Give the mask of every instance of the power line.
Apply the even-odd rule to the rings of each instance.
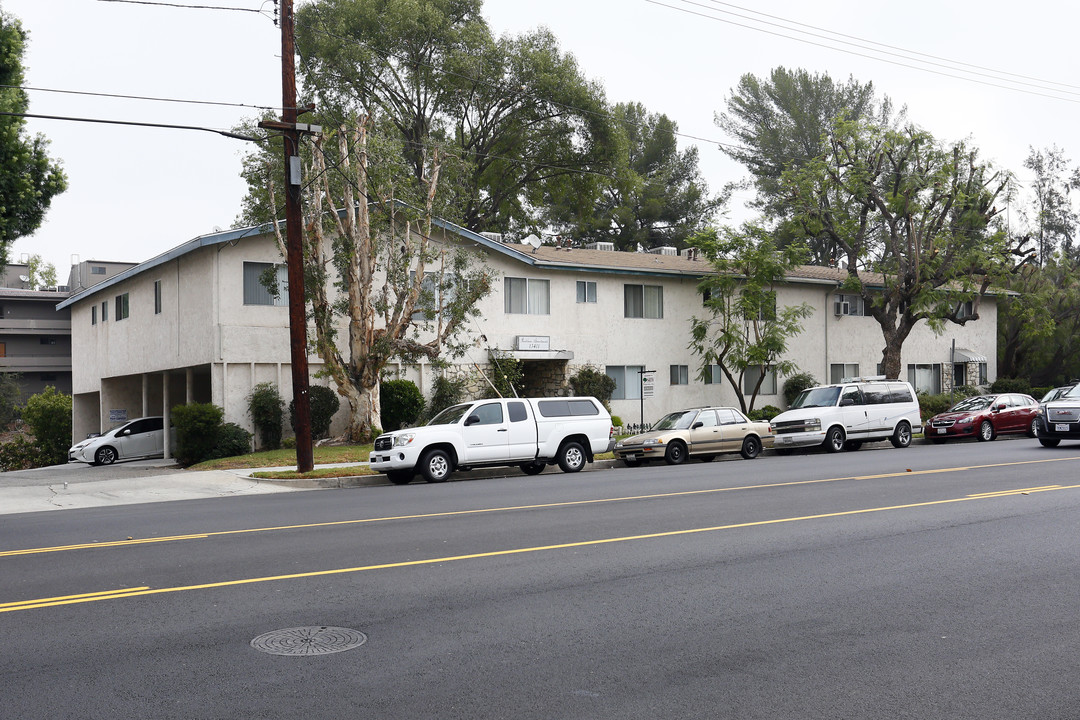
[[[1080,103],[1080,99],[1069,98],[986,81],[899,62],[876,56],[857,52],[757,27],[736,22],[686,8],[667,4],[658,0],[644,0],[648,3],[680,12],[771,35],[823,48],[885,63],[951,78],[979,84],[1072,103]],[[686,4],[704,7],[699,3],[682,0]]]
[[[225,130],[204,127],[183,125],[113,120],[80,117],[47,115],[24,113],[0,112],[0,116],[5,116],[92,123],[122,125],[142,127],[191,130],[209,132],[236,139],[254,142],[262,142],[267,138],[256,138]]]
[[[266,106],[249,104],[218,101],[195,100],[163,97],[132,95],[60,89],[25,86],[0,85],[0,89],[14,89],[28,91],[78,95],[84,96],[140,100],[175,103],[248,108],[262,110],[280,110],[278,106]]]
[[[97,0],[100,2],[105,2],[170,7],[184,9],[198,9],[249,12],[259,14],[266,16],[265,11],[260,7],[259,9],[234,7],[183,4],[177,3],[159,2],[148,0]]]

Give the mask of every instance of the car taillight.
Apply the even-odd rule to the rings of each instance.
[[[609,430],[609,440],[614,439],[615,435],[615,427],[612,425]]]

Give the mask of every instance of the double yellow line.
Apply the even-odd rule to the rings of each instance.
[[[909,509],[1022,495],[1038,492],[1056,491],[1080,488],[1080,485],[1055,485],[979,494],[949,499],[758,521],[556,544],[372,565],[241,579],[194,585],[161,588],[139,587],[76,595],[37,599],[0,605],[1,613],[158,594],[222,588],[241,585],[299,579],[446,563],[468,560],[578,548],[747,528]]]

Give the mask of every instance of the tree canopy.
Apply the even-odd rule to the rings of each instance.
[[[66,190],[67,182],[59,164],[47,155],[48,140],[41,134],[31,136],[25,129],[25,120],[20,116],[28,111],[29,101],[25,91],[20,88],[24,85],[23,58],[28,37],[19,20],[0,10],[0,112],[14,115],[0,115],[0,266],[6,264],[8,250],[15,240],[33,233],[41,224],[54,196]]]

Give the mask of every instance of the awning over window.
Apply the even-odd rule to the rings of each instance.
[[[968,349],[956,348],[954,362],[969,362],[986,363],[988,358],[984,355],[980,354]]]

